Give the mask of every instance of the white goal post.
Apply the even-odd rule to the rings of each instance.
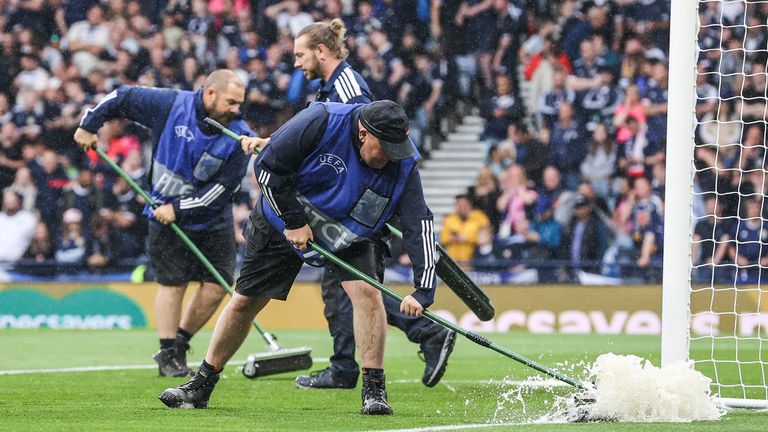
[[[766,175],[766,113],[762,118],[745,120],[743,104],[747,97],[744,84],[754,72],[746,59],[758,51],[753,47],[747,49],[746,38],[750,31],[768,32],[768,23],[763,19],[759,25],[750,25],[746,17],[767,1],[742,1],[745,16],[741,23],[730,18],[723,22],[722,10],[733,4],[735,0],[672,0],[671,5],[668,109],[667,162],[666,168],[661,356],[662,366],[678,361],[693,360],[696,368],[713,380],[712,391],[730,407],[768,409],[768,282],[764,290],[761,281],[762,270],[768,280],[768,268],[758,257],[756,263],[725,256],[723,263],[703,264],[692,253],[692,243],[710,242],[713,253],[720,245],[727,251],[757,247],[761,258],[764,244],[768,253],[768,240],[764,226],[768,199],[765,187],[747,191],[740,186],[751,175]],[[745,130],[754,124],[763,131],[762,147],[763,155],[762,167],[749,171],[737,166],[738,184],[735,191],[723,192],[716,186],[709,190],[702,188],[697,176],[703,169],[694,163],[695,152],[700,148],[711,151],[716,162],[727,154],[737,154],[740,161],[744,156]],[[710,57],[724,59],[729,54],[742,55],[744,64],[740,72],[705,71],[699,69],[700,53],[720,49]],[[715,82],[717,112],[703,120],[700,112],[697,118],[697,78]],[[741,112],[734,114],[741,132],[737,142],[720,142],[720,127],[737,122],[720,118],[720,107],[725,104],[742,107]],[[703,27],[711,33],[745,34],[740,54],[737,43],[728,47],[705,45],[699,40]],[[730,200],[735,208],[742,209],[755,200],[760,200],[762,212],[759,216],[750,218],[739,209],[735,215],[719,215],[718,204]],[[706,219],[714,224],[710,238],[692,236],[695,224]],[[717,131],[718,142],[702,142],[696,131],[708,123]],[[758,224],[758,241],[743,241],[738,229]],[[720,23],[716,19],[701,23],[699,12],[707,8],[721,10]],[[741,80],[741,93],[721,92],[720,84],[727,80]],[[715,165],[709,169],[717,183],[719,176],[732,176],[734,168]],[[701,213],[705,196],[715,203],[713,213]],[[702,269],[712,272],[709,281],[691,277]],[[739,277],[748,271],[757,272],[757,282]],[[764,43],[760,48],[759,58],[768,58],[768,47]],[[722,233],[727,231],[737,233],[726,240]],[[716,233],[717,223],[723,224]]]

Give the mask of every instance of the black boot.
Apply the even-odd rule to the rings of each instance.
[[[191,372],[187,365],[186,353],[189,348],[189,344],[176,344],[172,347],[168,348],[163,348],[154,355],[153,358],[158,364],[159,376],[178,377],[182,377],[191,375]]]
[[[371,415],[392,415],[393,411],[387,401],[387,396],[385,384],[385,376],[382,369],[374,370],[367,370],[363,369],[362,392],[362,406],[361,413]]]
[[[219,374],[214,372],[209,371],[201,367],[195,374],[190,381],[178,387],[166,389],[158,398],[167,406],[171,408],[206,408],[211,394],[215,386],[219,379]]]
[[[307,389],[307,388],[330,389],[352,389],[356,387],[357,380],[357,376],[345,376],[341,373],[335,371],[330,367],[325,369],[311,372],[309,375],[303,375],[296,378],[295,385],[299,388]]]

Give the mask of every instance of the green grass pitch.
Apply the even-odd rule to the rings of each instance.
[[[128,368],[108,371],[37,373],[0,376],[0,430],[103,431],[111,430],[128,431],[213,431],[236,430],[261,431],[352,431],[406,429],[427,430],[455,430],[461,425],[482,425],[460,430],[605,431],[765,431],[768,423],[768,413],[733,411],[720,421],[688,424],[582,424],[518,425],[547,411],[554,397],[547,391],[535,390],[524,396],[525,412],[521,401],[513,402],[500,397],[516,387],[501,380],[521,380],[536,374],[532,370],[459,337],[443,382],[430,390],[419,382],[424,365],[416,356],[417,346],[408,342],[400,332],[390,331],[385,363],[390,402],[396,414],[391,417],[367,417],[359,414],[360,386],[355,390],[298,390],[293,385],[294,373],[253,380],[245,379],[234,365],[227,368],[206,410],[169,410],[156,399],[163,388],[181,384],[183,380],[157,377],[155,369]],[[151,365],[157,342],[153,331],[108,331],[0,330],[0,371],[126,365]],[[525,333],[488,334],[495,341],[550,366],[561,365],[561,372],[578,375],[582,372],[578,362],[592,360],[604,352],[641,355],[659,364],[659,341],[658,337],[577,335],[533,335]],[[284,347],[312,346],[314,357],[327,358],[330,353],[330,339],[325,331],[276,331]],[[193,339],[190,362],[196,364],[204,354],[211,332],[202,332]],[[244,359],[248,353],[264,351],[259,335],[251,334],[235,359]],[[559,394],[569,394],[569,388],[557,388]],[[327,363],[316,363],[316,368],[326,367]]]

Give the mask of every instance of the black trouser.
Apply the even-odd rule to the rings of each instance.
[[[321,283],[321,289],[323,300],[325,304],[324,313],[329,325],[329,329],[333,340],[333,354],[330,359],[331,367],[334,371],[350,379],[357,379],[359,372],[359,367],[355,359],[355,343],[353,325],[353,310],[351,302],[347,294],[341,287],[339,278],[331,272],[324,271]],[[440,330],[440,326],[423,317],[412,317],[400,312],[400,303],[388,296],[383,294],[384,305],[388,324],[396,327],[403,331],[411,342],[419,343],[427,337]]]

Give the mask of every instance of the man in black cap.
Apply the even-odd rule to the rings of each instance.
[[[325,267],[325,271],[337,274],[353,305],[355,339],[361,359],[363,380],[361,412],[365,414],[393,414],[386,396],[383,355],[386,332],[386,317],[381,295],[376,289],[335,265],[327,262],[308,246],[310,241],[316,242],[371,277],[383,280],[386,246],[381,239],[382,227],[394,216],[399,216],[404,236],[404,246],[413,265],[415,291],[400,304],[401,311],[411,316],[420,316],[433,301],[435,282],[435,249],[432,213],[425,203],[417,165],[419,155],[408,136],[408,120],[402,108],[390,101],[379,101],[369,104],[313,103],[277,130],[255,163],[255,174],[263,193],[262,199],[252,213],[244,232],[247,242],[244,260],[236,291],[219,318],[206,357],[196,375],[187,384],[164,391],[159,398],[170,408],[187,407],[204,408],[224,366],[243,342],[257,313],[272,299],[285,300],[303,263]]]

